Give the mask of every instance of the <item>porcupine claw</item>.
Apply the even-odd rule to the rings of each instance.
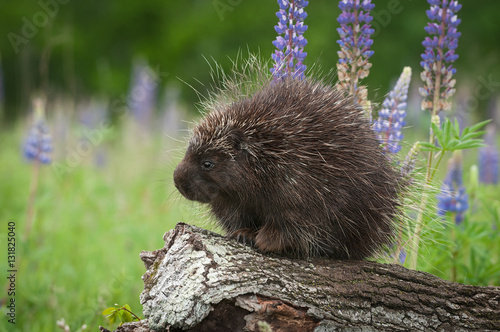
[[[243,228],[236,231],[229,235],[227,236],[230,238],[237,239],[235,240],[239,242],[254,248],[255,246],[255,240],[256,234],[255,229],[247,228]]]

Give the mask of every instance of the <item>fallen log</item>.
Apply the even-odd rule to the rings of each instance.
[[[262,254],[249,247],[209,231],[185,224],[179,223],[175,228],[164,235],[165,245],[162,249],[140,253],[148,271],[143,275],[144,289],[140,297],[145,319],[139,322],[125,324],[116,331],[275,331],[414,331],[500,331],[500,287],[483,287],[466,285],[446,281],[424,272],[409,270],[401,266],[367,261],[344,261],[325,259],[300,260]]]

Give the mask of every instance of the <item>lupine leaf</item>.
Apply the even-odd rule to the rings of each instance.
[[[457,119],[455,119],[454,125],[452,129],[453,129],[453,136],[458,139],[460,136],[460,126]]]
[[[441,128],[439,128],[439,126],[433,123],[431,123],[432,129],[434,134],[439,142],[441,142],[443,140],[443,136]]]
[[[444,124],[444,128],[443,139],[444,141],[442,145],[444,146],[448,145],[450,140],[452,137],[452,126],[450,121],[448,119]]]
[[[457,139],[453,139],[449,142],[447,142],[446,146],[446,150],[452,151],[456,149],[453,148],[458,145],[461,142]]]
[[[482,135],[486,133],[483,131],[479,131],[481,132],[474,132],[465,134],[464,136],[464,133],[461,137],[462,140],[467,140],[472,139],[476,137],[482,136]]]
[[[420,142],[421,150],[424,151],[441,151],[441,148],[438,147],[428,142]]]
[[[484,126],[490,122],[492,120],[487,120],[476,124],[471,127],[470,126],[470,131],[473,132],[477,131],[480,128]]]
[[[440,129],[438,125],[431,123],[434,135],[435,135],[437,142],[440,147],[436,147],[429,143],[420,143],[424,151],[441,151],[443,152],[460,150],[485,146],[482,142],[482,140],[477,138],[485,133],[482,131],[476,131],[486,124],[490,121],[484,121],[473,126],[464,128],[461,137],[460,134],[460,130],[458,121],[452,122],[447,118]]]
[[[482,140],[468,140],[470,141],[461,142],[454,147],[453,151],[456,150],[461,150],[471,148],[475,148],[487,146],[483,143],[482,144]]]

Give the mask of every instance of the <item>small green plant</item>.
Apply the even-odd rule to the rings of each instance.
[[[432,151],[437,153],[435,159],[439,154],[439,160],[435,166],[437,167],[442,159],[445,152],[451,152],[465,149],[481,147],[485,146],[482,139],[477,138],[484,134],[484,131],[477,131],[491,121],[487,120],[463,129],[462,134],[460,132],[459,124],[457,120],[453,123],[447,118],[441,128],[434,122],[431,123],[432,129],[436,139],[436,144],[432,144],[428,142],[420,142],[422,152],[423,151]],[[433,177],[437,169],[435,169],[432,175]]]
[[[267,322],[263,321],[259,321],[257,324],[260,332],[273,332],[272,328],[270,326]]]
[[[448,118],[440,127],[439,118],[436,114],[432,119],[431,126],[432,137],[430,142],[420,142],[421,150],[430,152],[425,177],[425,186],[431,185],[439,165],[443,158],[446,152],[452,152],[472,148],[480,147],[484,146],[483,141],[477,138],[486,133],[478,130],[487,124],[489,120],[481,122],[470,127],[465,127],[460,135],[459,121],[451,122]],[[423,219],[424,212],[428,203],[428,194],[423,195],[420,211],[416,221],[414,231],[410,239],[412,254],[410,268],[415,269],[417,264],[419,244],[422,230],[425,226]],[[433,160],[439,156],[437,162],[433,163]]]
[[[132,312],[130,307],[127,303],[123,306],[118,306],[118,304],[115,304],[115,307],[110,307],[106,309],[102,312],[102,315],[106,316],[110,324],[115,324],[119,319],[120,321],[119,327],[123,324],[128,322],[139,321],[142,319]]]

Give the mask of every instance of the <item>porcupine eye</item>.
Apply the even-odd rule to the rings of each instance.
[[[205,170],[209,170],[213,168],[215,164],[209,161],[203,161],[202,164],[202,168]]]

